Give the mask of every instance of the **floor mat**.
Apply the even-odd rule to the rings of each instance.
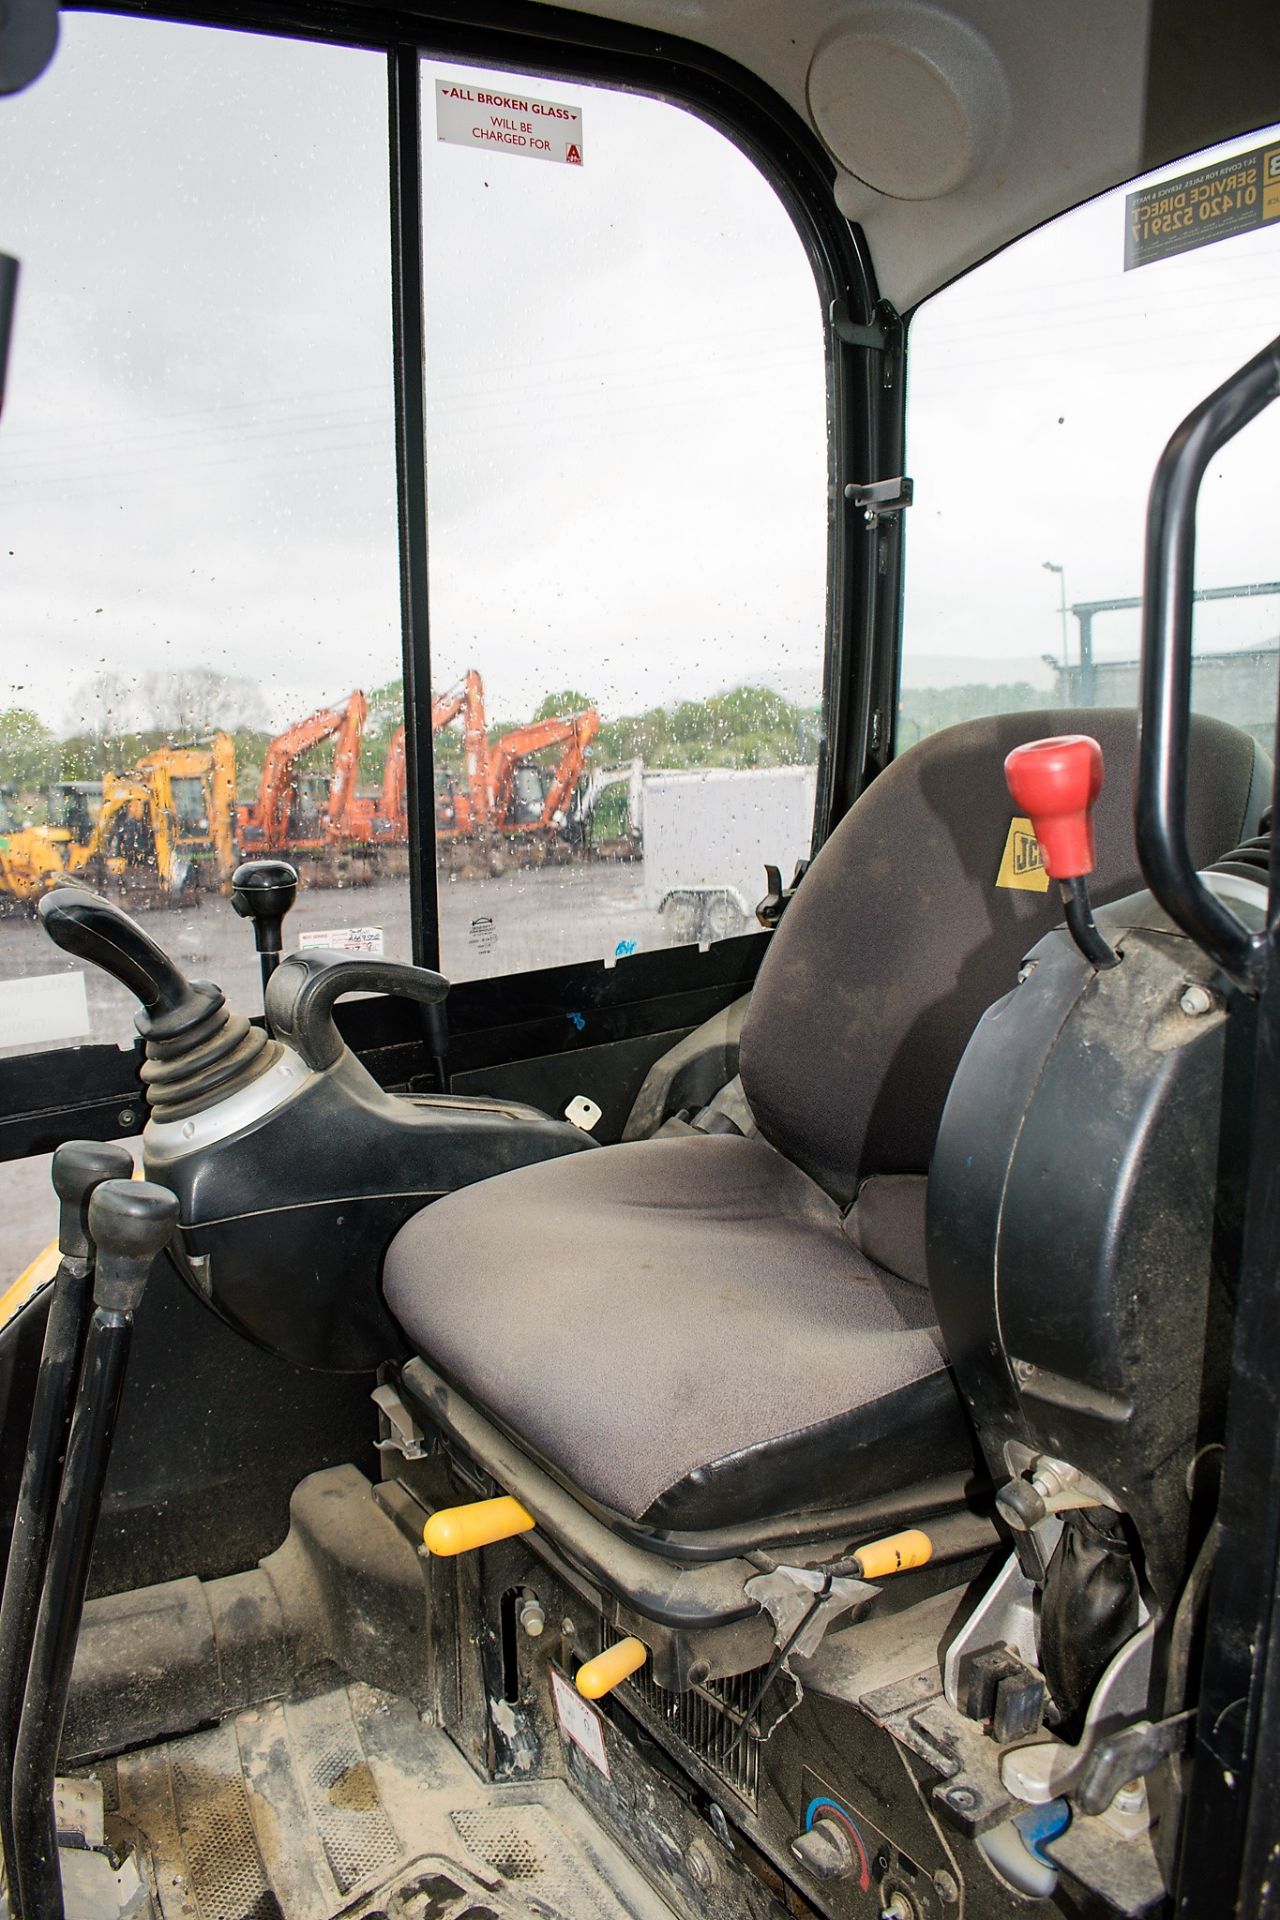
[[[561,1782],[496,1787],[478,1780],[442,1731],[423,1727],[411,1704],[357,1685],[248,1710],[218,1727],[119,1758],[107,1834],[136,1841],[147,1858],[162,1920],[408,1920],[670,1920],[670,1911]]]

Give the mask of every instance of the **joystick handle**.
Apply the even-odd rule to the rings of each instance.
[[[91,1141],[71,1141],[58,1147],[53,1156],[51,1172],[52,1182],[59,1201],[58,1246],[63,1258],[84,1261],[90,1259],[91,1249],[87,1223],[87,1212],[94,1190],[107,1180],[130,1180],[133,1167],[132,1156],[124,1145]]]
[[[145,1011],[135,1023],[148,1039],[167,1040],[181,1036],[205,1021],[222,1005],[222,993],[208,983],[190,981],[134,920],[113,904],[86,889],[72,885],[57,885],[40,899],[37,912],[46,933],[61,949],[102,969],[136,996]]]
[[[237,914],[252,919],[256,947],[260,960],[264,991],[282,956],[282,921],[295,902],[299,883],[297,870],[285,861],[264,859],[243,862],[232,875],[232,907]]]
[[[1057,736],[1021,745],[1009,753],[1003,766],[1013,804],[1031,821],[1049,878],[1061,881],[1082,878],[1092,872],[1096,863],[1092,810],[1103,785],[1103,758],[1100,744],[1089,735]]]
[[[95,1306],[108,1312],[131,1313],[141,1300],[154,1261],[173,1237],[179,1217],[179,1199],[171,1190],[147,1181],[110,1180],[96,1188],[88,1206],[88,1226],[97,1254],[94,1284]]]

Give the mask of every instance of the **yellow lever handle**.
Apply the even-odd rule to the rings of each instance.
[[[592,1700],[601,1698],[642,1666],[647,1658],[647,1648],[638,1638],[630,1637],[607,1648],[600,1654],[582,1665],[576,1675],[576,1686],[581,1695]]]
[[[854,1557],[862,1579],[871,1580],[925,1565],[932,1558],[933,1544],[929,1535],[920,1529],[908,1529],[861,1547]]]
[[[429,1551],[436,1556],[451,1556],[483,1547],[532,1529],[536,1524],[534,1518],[513,1496],[503,1496],[452,1508],[439,1510],[430,1516],[424,1527],[424,1541]]]

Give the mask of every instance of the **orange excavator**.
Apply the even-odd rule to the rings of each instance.
[[[256,803],[239,808],[238,837],[243,851],[324,854],[348,847],[363,836],[357,797],[361,743],[368,710],[364,694],[356,689],[342,704],[322,709],[277,737],[267,748]],[[304,753],[330,739],[335,743],[332,774],[301,772],[298,763]]]
[[[461,785],[448,775],[436,799],[436,831],[438,840],[497,842],[508,835],[537,840],[542,847],[566,825],[571,801],[583,771],[586,751],[600,729],[600,718],[593,708],[566,718],[545,719],[515,730],[489,745],[483,687],[480,675],[472,669],[458,686],[432,700],[432,734],[463,715],[465,776]],[[408,835],[404,727],[399,728],[390,743],[373,838],[386,844],[404,844]],[[533,762],[533,756],[562,745],[561,759],[549,777]]]
[[[547,834],[559,832],[567,823],[570,803],[584,769],[586,751],[600,730],[600,716],[590,707],[575,715],[533,722],[504,736],[491,748],[488,785],[491,819],[504,834]],[[534,756],[558,745],[564,750],[549,778],[544,781],[541,771],[528,765]],[[533,779],[522,779],[522,774],[531,774]]]
[[[443,822],[443,830],[470,832],[475,822],[488,822],[488,746],[483,681],[473,668],[457,686],[432,698],[431,722],[433,735],[460,715],[463,719],[466,790],[454,796],[452,804],[462,823]],[[402,724],[392,736],[385,766],[378,811],[372,834],[374,841],[407,842],[408,834],[405,729]]]

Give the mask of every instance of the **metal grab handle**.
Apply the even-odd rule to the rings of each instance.
[[[1148,507],[1141,673],[1141,720],[1136,812],[1137,845],[1142,872],[1153,895],[1197,945],[1252,995],[1259,991],[1265,935],[1254,935],[1207,887],[1195,869],[1188,844],[1187,811],[1196,507],[1204,474],[1212,458],[1280,394],[1280,340],[1276,339],[1188,414],[1167,445],[1155,470]]]

